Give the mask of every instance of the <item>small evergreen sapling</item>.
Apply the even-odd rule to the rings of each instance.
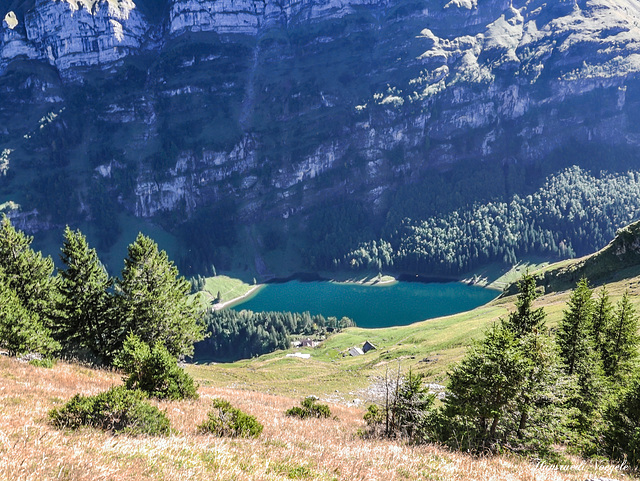
[[[176,358],[172,356],[162,344],[157,343],[151,348],[134,335],[130,334],[125,341],[123,349],[116,358],[114,364],[123,370],[127,376],[124,383],[128,389],[139,389],[145,392],[150,396],[162,399],[179,400],[187,398],[198,398],[197,387],[192,379],[177,363]]]
[[[198,428],[199,432],[205,434],[209,433],[218,436],[252,438],[258,437],[262,433],[263,428],[262,424],[253,416],[245,413],[239,409],[233,407],[228,401],[218,398],[213,400],[212,405],[212,409],[208,413],[208,418]]]
[[[536,289],[536,282],[533,276],[526,272],[518,283],[518,287],[519,291],[516,302],[516,310],[509,315],[506,321],[503,321],[503,326],[512,332],[516,338],[518,338],[533,332],[539,332],[545,329],[545,314],[542,308],[533,309],[533,303],[538,296]]]
[[[422,376],[413,374],[410,370],[409,375],[401,376],[399,370],[397,377],[391,380],[387,378],[385,382],[388,394],[383,405],[373,404],[369,406],[363,418],[368,427],[368,435],[374,437],[405,438],[413,442],[421,442],[433,436],[433,430],[434,413],[433,406],[435,399],[435,395],[429,392],[428,387],[424,385]],[[392,392],[389,392],[390,382],[394,385]]]
[[[292,417],[297,417],[304,419],[312,417],[317,418],[327,418],[331,416],[330,408],[325,404],[318,404],[316,396],[309,396],[301,401],[301,407],[295,406],[289,409],[285,413],[286,415]]]

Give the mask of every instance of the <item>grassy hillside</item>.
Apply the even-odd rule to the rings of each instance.
[[[566,260],[540,268],[532,271],[539,285],[544,287],[545,292],[555,292],[573,288],[581,277],[586,277],[592,286],[600,286],[604,284],[623,282],[629,278],[630,287],[638,283],[632,280],[640,276],[640,220],[618,230],[614,239],[609,244],[599,251],[579,259]],[[517,292],[517,286],[513,283],[505,289],[510,294]]]
[[[363,426],[361,409],[334,404],[329,405],[337,419],[303,421],[285,417],[284,411],[300,399],[207,386],[200,387],[200,400],[185,402],[156,402],[160,409],[165,410],[175,430],[170,437],[141,437],[115,436],[91,429],[65,432],[54,429],[46,421],[47,412],[71,398],[75,393],[94,394],[121,382],[118,374],[61,363],[50,369],[39,368],[0,355],[0,480],[30,479],[105,480],[161,479],[166,480],[280,480],[297,479],[320,480],[521,480],[542,479],[550,481],[582,480],[599,476],[632,479],[612,466],[586,464],[573,458],[573,465],[558,471],[523,459],[501,456],[481,458],[450,452],[431,445],[409,446],[399,442],[363,439],[355,434]],[[196,433],[196,425],[205,420],[212,397],[224,397],[241,409],[256,416],[266,427],[258,440],[224,439]]]

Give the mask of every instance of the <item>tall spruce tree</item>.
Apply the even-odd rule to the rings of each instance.
[[[570,378],[572,389],[568,389],[565,407],[569,408],[566,420],[568,429],[582,436],[591,432],[601,407],[605,387],[601,360],[597,352],[597,347],[594,343],[592,335],[594,331],[594,317],[604,315],[602,319],[598,317],[597,323],[606,322],[606,312],[607,308],[606,295],[601,294],[597,303],[593,301],[592,292],[586,278],[581,278],[571,295],[558,328],[557,343],[565,372]]]
[[[523,372],[523,380],[517,392],[516,399],[517,410],[513,413],[517,423],[515,435],[518,439],[529,443],[534,440],[538,445],[550,442],[553,436],[550,426],[547,426],[543,436],[541,431],[532,434],[528,431],[531,425],[543,426],[548,422],[553,414],[549,408],[558,398],[558,388],[557,383],[559,376],[557,367],[558,362],[554,344],[547,332],[542,325],[534,331],[516,339],[518,349],[524,361],[522,366]]]
[[[175,357],[193,354],[193,343],[204,339],[202,317],[197,299],[193,301],[188,298],[191,288],[190,283],[178,274],[178,270],[168,257],[165,251],[159,251],[156,242],[140,233],[134,243],[129,246],[121,279],[116,284],[119,297],[119,311],[122,322],[118,335],[123,343],[128,332],[136,335],[144,342],[151,346],[160,343]]]
[[[590,336],[592,319],[594,311],[594,303],[592,297],[592,290],[589,288],[587,278],[582,278],[572,293],[568,303],[568,309],[564,311],[563,316],[558,328],[557,339],[560,355],[565,365],[565,369],[568,375],[572,375],[579,369],[579,365],[590,358],[589,354],[592,349],[592,341]]]
[[[596,301],[591,326],[591,334],[593,341],[595,350],[599,358],[604,362],[607,352],[606,334],[610,327],[614,321],[614,310],[605,285],[603,286]]]
[[[99,358],[104,362],[110,362],[114,354],[117,340],[114,335],[116,328],[112,297],[109,292],[113,282],[100,262],[95,249],[90,248],[84,235],[79,231],[73,231],[67,226],[64,233],[64,241],[61,250],[61,259],[66,268],[59,270],[60,281],[59,285],[60,301],[58,307],[59,323],[59,333],[61,341],[68,351],[89,350],[90,354]]]
[[[524,439],[526,431],[531,420],[536,420],[540,417],[537,408],[544,405],[550,398],[551,387],[554,383],[557,374],[554,367],[556,360],[552,345],[548,336],[545,321],[546,315],[543,308],[533,308],[533,303],[538,296],[535,278],[527,272],[518,283],[519,291],[516,302],[516,308],[503,323],[503,327],[511,331],[520,354],[523,360],[522,369],[522,382],[516,394],[515,400],[517,408],[514,413],[517,417],[516,438]]]
[[[628,292],[625,292],[622,298],[616,307],[612,322],[608,325],[604,333],[605,339],[606,351],[603,360],[604,369],[607,376],[615,378],[624,378],[631,372],[633,365],[633,361],[638,357],[638,344],[640,341],[638,334],[638,317],[630,300]]]
[[[28,311],[37,315],[40,321],[48,328],[53,328],[55,301],[57,293],[56,279],[52,275],[55,265],[50,257],[43,257],[40,252],[35,252],[31,247],[33,238],[15,229],[8,218],[4,214],[0,226],[0,267],[4,270],[5,281],[18,297],[21,303]]]

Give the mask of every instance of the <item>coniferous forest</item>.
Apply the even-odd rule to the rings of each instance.
[[[540,189],[527,196],[513,195],[510,200],[474,203],[465,208],[458,208],[445,215],[413,218],[406,217],[388,222],[381,239],[364,242],[342,257],[334,258],[333,265],[342,268],[389,270],[411,273],[459,274],[490,262],[513,264],[524,255],[538,255],[559,259],[585,255],[599,249],[614,237],[617,230],[639,216],[637,200],[640,196],[640,177],[634,171],[624,175],[603,174],[595,176],[576,166],[550,177]]]
[[[199,305],[187,297],[191,289],[190,283],[178,275],[178,270],[152,239],[140,234],[129,247],[120,279],[113,279],[107,274],[94,249],[90,248],[83,233],[66,228],[61,253],[62,266],[55,275],[53,259],[31,249],[32,238],[14,228],[8,218],[4,217],[0,229],[0,286],[5,313],[1,319],[0,346],[14,355],[34,351],[45,355],[62,354],[68,357],[77,357],[108,366],[123,348],[128,335],[134,335],[150,346],[161,343],[174,358],[193,354],[193,344],[204,337]]]
[[[281,312],[254,312],[245,310],[239,311],[229,309],[225,310],[212,310],[205,314],[204,321],[208,337],[195,345],[195,358],[199,360],[218,361],[227,361],[248,358],[272,352],[276,350],[289,348],[292,335],[318,336],[322,337],[329,333],[338,332],[346,328],[355,326],[354,322],[345,316],[340,319],[318,315],[311,316],[308,312],[303,313]]]

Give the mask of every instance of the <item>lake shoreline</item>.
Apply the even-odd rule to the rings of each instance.
[[[389,287],[402,282],[410,283],[435,284],[461,283],[467,285],[481,287],[485,289],[500,291],[496,288],[483,285],[468,278],[459,278],[444,276],[431,276],[401,273],[402,274],[384,274],[362,273],[358,275],[352,275],[346,272],[334,272],[321,271],[317,272],[299,272],[283,277],[275,277],[265,280],[260,284],[253,285],[247,292],[239,296],[211,306],[215,310],[220,310],[241,303],[260,289],[268,285],[283,284],[294,281],[305,283],[309,282],[327,282],[336,284],[365,286],[370,287]]]
[[[255,289],[241,298],[226,302],[224,307],[257,312],[308,312],[312,315],[322,315],[326,317],[350,317],[359,327],[368,328],[392,327],[406,325],[433,318],[446,316],[473,309],[495,299],[499,293],[493,290],[453,281],[441,282],[417,282],[414,276],[410,282],[392,280],[384,288],[376,289],[366,284],[353,282],[318,281],[318,276],[304,276],[302,281],[296,278],[262,284],[264,288],[254,294]]]
[[[256,284],[249,289],[246,293],[233,299],[212,305],[212,310],[221,310],[245,299],[253,294],[259,290],[265,284]]]
[[[471,279],[447,276],[423,275],[402,273],[392,274],[371,274],[363,273],[359,275],[348,275],[344,272],[336,273],[321,271],[319,272],[299,272],[283,277],[275,277],[264,281],[264,284],[281,284],[293,281],[306,282],[330,282],[342,284],[348,284],[374,286],[388,285],[399,282],[417,282],[427,284],[432,284],[461,283],[469,285],[476,285]]]

